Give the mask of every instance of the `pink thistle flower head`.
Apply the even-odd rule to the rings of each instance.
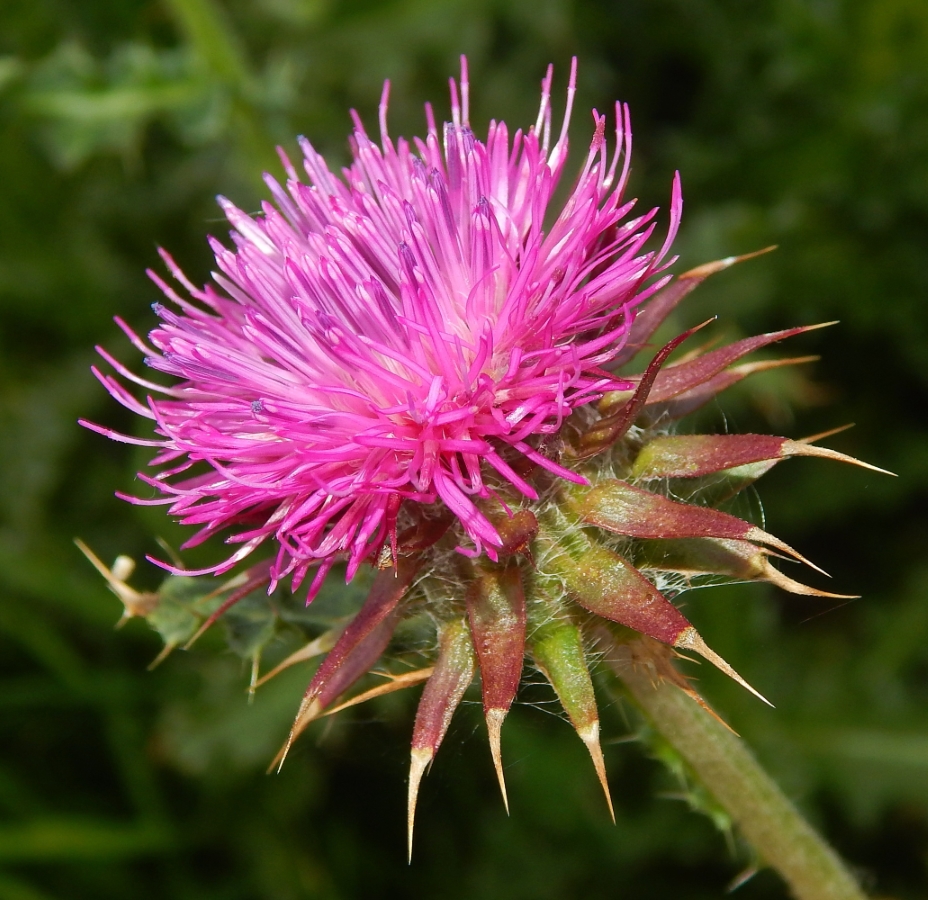
[[[386,128],[387,90],[380,105],[380,144],[371,141],[356,115],[352,163],[338,178],[303,140],[305,182],[283,153],[286,186],[266,177],[275,202],[254,218],[220,198],[232,228],[233,250],[214,240],[217,285],[196,289],[165,252],[165,263],[191,298],[184,298],[152,273],[169,300],[148,343],[123,326],[152,367],[179,380],[166,388],[140,378],[101,350],[118,374],[151,392],[143,404],[113,376],[97,374],[116,399],[153,421],[158,439],[142,441],[91,425],[109,436],[157,447],[160,475],[142,477],[162,494],[153,501],[199,529],[189,545],[229,528],[240,549],[204,574],[226,571],[264,542],[277,542],[278,553],[214,589],[169,577],[155,595],[130,588],[125,558],[109,569],[81,544],[131,615],[145,616],[171,647],[192,642],[222,616],[230,627],[229,647],[252,662],[252,687],[326,646],[276,761],[282,763],[295,739],[316,719],[389,692],[424,683],[413,726],[407,800],[407,830],[410,852],[419,786],[478,670],[493,766],[506,802],[500,731],[518,691],[526,657],[548,682],[587,749],[611,809],[591,662],[605,658],[618,674],[643,671],[645,681],[667,682],[706,705],[673,661],[681,651],[695,652],[762,699],[707,643],[675,604],[678,594],[708,579],[767,582],[799,595],[844,598],[795,581],[770,562],[771,556],[813,564],[767,530],[718,508],[787,457],[811,456],[867,465],[813,442],[771,435],[674,433],[674,424],[750,374],[808,358],[739,363],[745,356],[819,326],[802,326],[672,357],[699,325],[672,339],[639,372],[616,376],[683,298],[706,278],[758,253],[698,265],[665,287],[662,275],[682,210],[678,180],[674,180],[669,233],[659,250],[646,250],[656,213],[633,219],[625,198],[631,140],[627,108],[615,106],[615,147],[606,146],[606,117],[593,112],[595,132],[562,210],[549,209],[567,159],[567,131],[576,81],[572,65],[564,123],[552,146],[549,68],[535,127],[510,135],[504,123],[491,122],[485,142],[469,129],[467,71],[463,62],[460,82],[451,81],[451,120],[440,133],[428,106],[425,139],[392,142]],[[277,600],[261,607],[262,590],[289,575],[296,586],[316,567],[310,598],[335,561],[344,561],[350,579],[364,560],[378,557],[366,597],[347,623],[342,616],[258,680],[260,656],[279,628],[296,627]],[[410,646],[398,623],[411,620],[435,629],[435,641]],[[375,665],[389,679],[354,693]]]
[[[304,179],[281,150],[286,185],[264,176],[275,202],[253,218],[222,197],[218,200],[232,227],[232,250],[213,238],[215,286],[195,287],[164,251],[165,264],[192,299],[185,299],[150,272],[171,303],[154,307],[161,321],[146,344],[121,323],[150,366],[180,380],[167,388],[139,378],[101,351],[121,375],[153,393],[142,404],[114,377],[96,373],[115,399],[155,422],[158,475],[140,477],[164,495],[144,503],[164,503],[182,523],[200,526],[189,546],[231,527],[238,551],[208,572],[226,571],[268,539],[278,543],[270,580],[292,576],[296,587],[313,565],[319,567],[311,594],[334,562],[347,559],[348,576],[395,538],[401,504],[442,504],[458,518],[468,553],[495,557],[504,540],[478,504],[504,484],[533,499],[537,491],[526,477],[526,463],[575,482],[586,482],[547,453],[544,437],[558,432],[569,413],[610,391],[630,387],[604,368],[624,346],[637,306],[658,289],[682,208],[678,177],[674,179],[668,236],[659,250],[646,250],[656,211],[634,219],[624,198],[632,141],[627,106],[615,106],[615,146],[606,139],[607,117],[593,110],[594,134],[581,169],[562,210],[549,208],[567,159],[568,129],[577,76],[573,61],[560,135],[552,142],[551,67],[542,82],[541,104],[535,126],[510,134],[504,122],[491,121],[485,141],[469,128],[467,63],[462,59],[460,83],[451,83],[451,120],[440,130],[428,105],[426,138],[392,141],[386,126],[388,83],[380,104],[380,142],[373,142],[354,113],[353,162],[337,176],[306,139],[300,139]]]

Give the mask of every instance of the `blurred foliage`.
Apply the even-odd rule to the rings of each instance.
[[[687,595],[687,611],[711,643],[779,706],[771,712],[712,672],[700,671],[701,688],[877,893],[904,899],[928,894],[928,573],[924,559],[928,478],[928,5],[919,0],[347,0],[6,0],[0,7],[0,724],[0,900],[66,898],[354,898],[392,895],[500,898],[717,897],[750,859],[673,796],[705,809],[708,801],[671,778],[632,738],[640,726],[620,703],[607,709],[604,725],[618,824],[609,825],[584,749],[564,724],[542,715],[551,697],[531,687],[507,726],[505,744],[513,817],[502,814],[475,704],[456,721],[422,797],[417,858],[407,869],[401,844],[410,700],[399,695],[324,723],[298,745],[278,777],[262,773],[284,735],[308,674],[295,666],[247,702],[248,666],[212,636],[147,673],[159,641],[137,621],[112,634],[120,607],[70,541],[79,534],[105,559],[159,553],[154,534],[177,546],[183,533],[155,511],[120,504],[112,490],[130,489],[145,456],[77,428],[78,415],[128,431],[136,427],[88,374],[96,341],[130,361],[133,352],[110,320],[116,313],[144,332],[157,293],[142,274],[162,243],[195,278],[208,278],[207,230],[225,233],[212,197],[220,192],[253,209],[263,195],[260,172],[277,166],[273,148],[304,132],[331,160],[345,159],[349,106],[371,120],[385,76],[392,80],[392,132],[419,133],[423,99],[441,107],[460,52],[469,54],[477,128],[491,116],[525,124],[533,119],[543,66],[554,60],[562,86],[570,54],[581,57],[579,110],[629,100],[636,130],[634,187],[645,203],[666,203],[673,169],[681,169],[686,200],[680,267],[778,242],[780,251],[735,269],[697,292],[675,325],[719,312],[727,330],[747,333],[836,318],[841,325],[800,339],[793,350],[824,357],[801,373],[771,372],[732,394],[709,414],[717,426],[802,436],[854,420],[858,426],[830,445],[900,473],[895,480],[808,460],[780,465],[759,489],[770,529],[834,573],[836,589],[860,591],[864,599],[836,607],[754,586],[715,588]],[[783,897],[778,881],[763,871],[738,890],[743,898]],[[577,114],[573,140],[582,148],[589,122]]]

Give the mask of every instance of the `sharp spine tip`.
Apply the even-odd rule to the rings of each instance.
[[[501,728],[507,714],[507,710],[500,708],[491,708],[486,711],[486,719],[491,753],[507,816],[509,815],[509,806],[501,755]]]
[[[791,558],[804,564],[823,575],[830,578],[830,574],[809,560],[804,556],[784,542],[774,536],[755,526],[745,535],[746,539],[755,543],[766,544],[789,555]]]
[[[858,599],[860,595],[847,595],[819,590],[792,579],[785,575],[765,560],[763,564],[762,580],[763,580],[791,593],[822,598],[847,600]]]
[[[770,707],[775,709],[774,705],[748,683],[721,657],[710,648],[698,633],[694,627],[690,626],[682,631],[675,641],[673,646],[678,649],[690,649],[697,653],[727,675]]]
[[[616,821],[613,804],[606,775],[605,765],[600,742],[600,728],[599,721],[597,720],[590,725],[583,729],[578,731],[578,735],[587,747],[593,762],[594,768],[603,790],[613,825]]]
[[[433,757],[433,753],[429,748],[413,747],[411,753],[408,793],[407,828],[408,863],[411,864],[414,824],[416,807],[419,788],[422,778]]]
[[[316,696],[303,699],[285,743],[279,752],[278,757],[272,763],[270,768],[273,769],[276,762],[276,772],[279,774],[293,743],[306,727],[311,722],[318,717],[321,707]]]
[[[855,423],[847,423],[847,424],[818,433],[814,435],[799,439],[798,443],[815,443],[815,442],[846,431],[854,427]]]

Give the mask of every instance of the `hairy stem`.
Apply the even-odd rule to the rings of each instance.
[[[681,676],[671,674],[670,650],[650,640],[615,646],[606,659],[654,726],[686,761],[767,864],[780,873],[797,900],[867,900],[864,893],[839,857],[809,824],[759,764],[745,744],[681,689]]]

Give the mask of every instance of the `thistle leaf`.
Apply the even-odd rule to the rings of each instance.
[[[126,579],[130,577],[135,567],[134,561],[128,557],[120,555],[115,562],[111,571],[81,539],[75,537],[74,542],[84,555],[104,578],[110,589],[121,601],[124,608],[120,623],[129,618],[137,616],[145,617],[154,609],[158,602],[158,595],[151,592],[139,592],[127,584]]]
[[[289,655],[271,670],[255,681],[255,688],[261,686],[288,668],[301,662],[307,661],[331,650],[334,646],[343,629],[343,625],[338,625],[326,631]]]
[[[240,581],[245,582],[235,588],[208,617],[184,645],[184,649],[188,649],[221,617],[251,594],[270,582],[269,562],[263,562],[234,579],[232,583],[223,586],[222,593],[228,587],[232,587]],[[264,632],[268,627],[266,619],[270,618],[272,630],[276,618],[266,603],[256,605],[263,607],[264,614],[252,603],[252,615],[246,614],[239,617],[239,621],[232,624],[228,624],[230,645],[234,651],[244,656],[250,656],[252,652],[242,649],[255,641],[254,631],[245,620],[256,618],[261,619]],[[237,640],[239,646],[232,645]],[[257,624],[252,620],[251,625]],[[217,591],[217,596],[222,592]]]

